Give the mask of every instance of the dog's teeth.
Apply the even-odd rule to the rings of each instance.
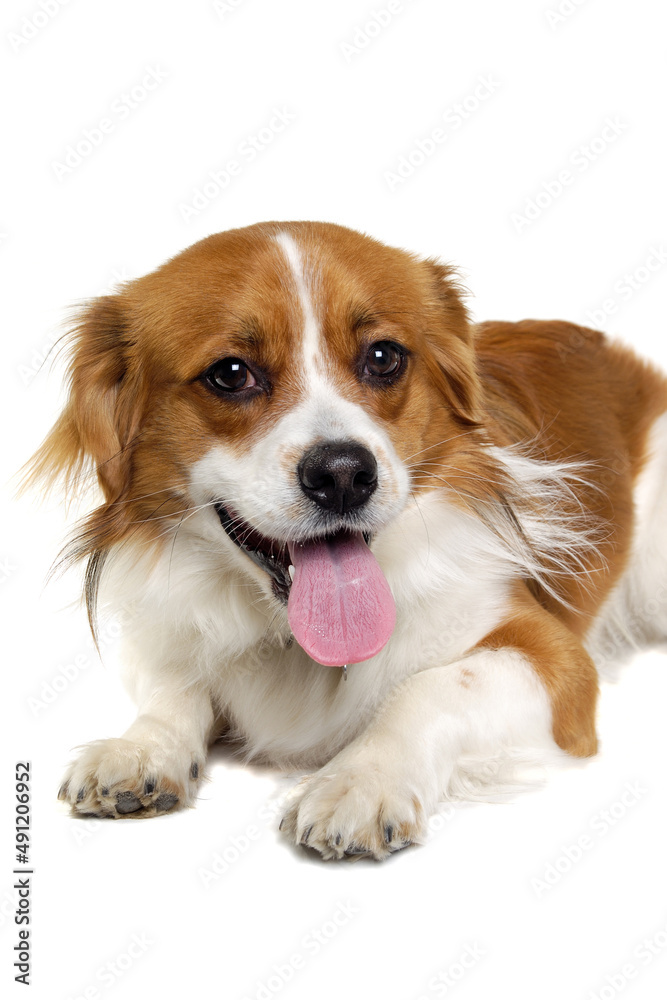
[[[288,571],[290,578],[292,581],[294,580],[295,570],[294,566],[290,564],[288,567]]]

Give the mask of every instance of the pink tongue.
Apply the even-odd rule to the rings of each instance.
[[[293,633],[298,642],[315,661],[327,666],[340,666],[369,659],[383,648],[392,633],[395,622],[395,605],[387,581],[361,534],[341,533],[331,538],[302,544],[289,544],[289,550],[295,572],[288,599],[288,620]]]

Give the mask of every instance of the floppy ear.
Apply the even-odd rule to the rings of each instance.
[[[63,482],[68,494],[75,495],[89,484],[89,476],[95,473],[108,503],[120,497],[127,484],[132,439],[137,432],[139,416],[136,391],[128,381],[128,354],[131,347],[128,315],[121,295],[100,297],[86,306],[80,314],[71,335],[71,354],[68,373],[69,397],[61,416],[27,467],[24,489],[43,483],[49,490],[59,481]]]
[[[474,335],[463,300],[463,290],[458,282],[455,269],[432,260],[426,260],[435,297],[435,321],[430,325],[425,335],[433,356],[427,360],[433,377],[455,416],[461,423],[470,426],[479,425],[481,388],[475,362]]]

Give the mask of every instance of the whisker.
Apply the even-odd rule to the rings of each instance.
[[[175,546],[178,533],[185,517],[185,512],[184,512],[174,533],[170,551],[167,576],[167,591],[170,592],[171,580],[171,569]]]
[[[413,458],[428,451],[457,439],[475,432],[475,428],[471,428],[449,437],[441,440],[409,455],[402,460],[407,463]]]
[[[443,463],[439,463],[435,466],[439,469],[448,469],[457,473],[467,479],[497,486],[500,487],[506,484],[501,481],[492,478],[486,475],[482,475],[465,470],[458,467]],[[430,472],[428,469],[424,469],[422,476],[435,476],[435,473]],[[423,463],[426,464],[436,464],[434,463]]]
[[[430,556],[431,547],[430,538],[428,527],[424,514],[418,502],[418,498],[412,489],[410,492],[412,496],[423,523],[426,534],[427,544],[426,565],[428,564],[428,560]]]
[[[162,493],[171,492],[176,496],[175,490],[184,489],[187,487],[187,483],[182,484],[169,486],[162,489],[136,496],[131,497],[125,500],[120,500],[114,501],[114,506],[123,506],[158,495]]]
[[[486,500],[473,494],[467,493],[459,489],[443,477],[435,475],[434,473],[429,473],[421,477],[425,480],[427,475],[429,479],[436,479],[458,496],[473,500],[477,503],[480,503],[491,506],[497,506],[498,499]],[[487,480],[481,480],[484,482],[490,482]],[[418,480],[420,477],[413,477]]]

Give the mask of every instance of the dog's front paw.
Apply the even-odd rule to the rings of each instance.
[[[322,770],[302,780],[292,793],[292,800],[279,828],[291,841],[318,850],[325,859],[364,855],[380,860],[420,839],[424,833],[427,816],[423,799],[409,781],[403,781],[377,766],[363,761],[343,763],[336,758]]]
[[[196,796],[198,781],[202,777],[203,763],[192,754],[184,751],[170,752],[151,742],[141,743],[120,738],[96,741],[85,746],[78,757],[69,767],[57,797],[68,802],[77,813],[115,818],[146,818],[192,804]]]

